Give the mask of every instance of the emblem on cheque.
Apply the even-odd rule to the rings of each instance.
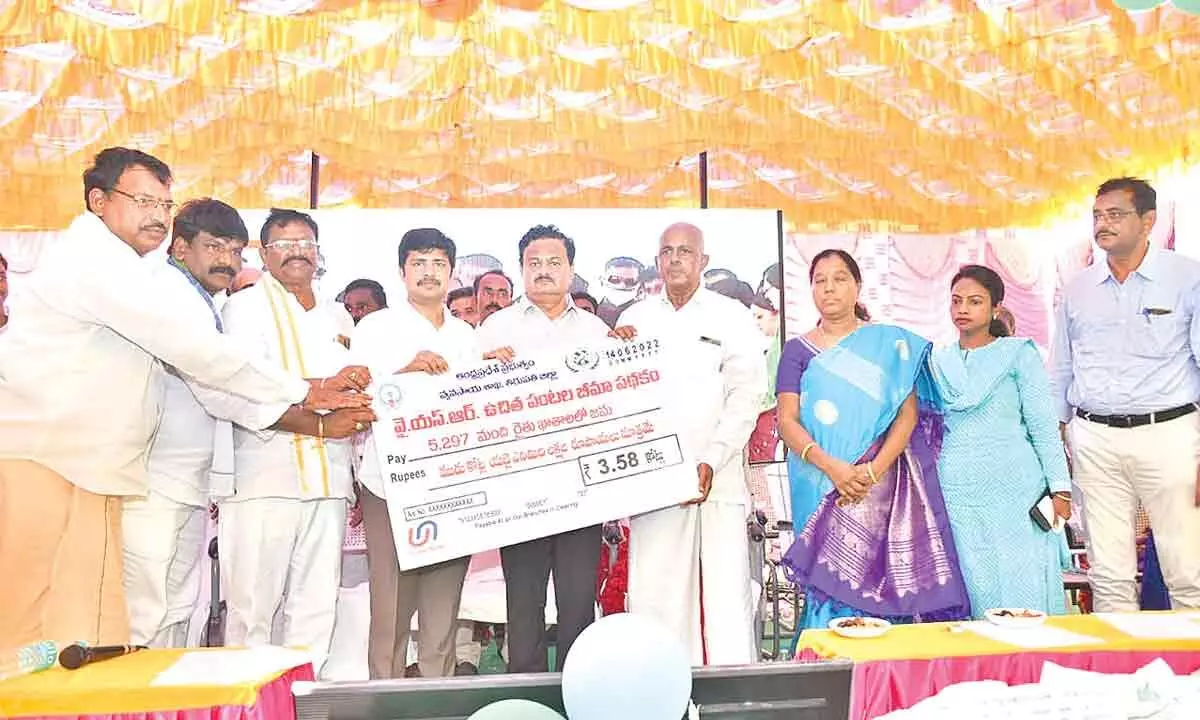
[[[598,366],[600,359],[600,354],[585,348],[581,348],[574,351],[565,357],[565,364],[567,368],[574,372],[580,372],[593,369]]]
[[[378,394],[380,401],[390,410],[395,410],[401,403],[403,396],[398,386],[391,384],[387,384],[380,387]]]

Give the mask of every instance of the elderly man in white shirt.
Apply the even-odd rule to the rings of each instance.
[[[506,588],[509,673],[546,672],[548,664],[544,614],[549,576],[553,570],[557,611],[556,670],[561,671],[571,645],[582,631],[595,620],[596,582],[602,529],[597,525],[500,549]],[[575,307],[569,294],[575,251],[574,242],[554,226],[535,226],[524,235],[518,246],[526,298],[489,316],[479,328],[481,346],[490,350],[488,356],[508,361],[519,354],[600,343],[608,336],[609,327],[596,316]]]
[[[455,674],[454,633],[469,556],[422,568],[400,572],[384,486],[373,437],[368,436],[358,480],[366,490],[360,498],[367,543],[371,605],[368,663],[371,679],[404,678],[411,622],[416,612],[419,624],[418,663],[422,677],[442,677]],[[449,313],[444,304],[457,253],[453,241],[435,228],[419,228],[405,232],[398,249],[400,270],[407,294],[406,301],[364,317],[356,328],[350,344],[355,361],[368,367],[377,379],[400,373],[442,374],[449,368],[479,361],[481,356],[472,327]]]
[[[235,494],[220,503],[219,536],[221,583],[227,599],[226,645],[278,644],[309,649],[319,673],[328,657],[335,619],[347,508],[353,498],[351,434],[367,429],[370,417],[338,416],[300,417],[290,408],[267,433],[235,427]],[[319,302],[313,288],[318,252],[317,224],[307,213],[276,209],[266,218],[260,235],[265,273],[256,284],[230,297],[222,313],[226,333],[246,344],[267,361],[303,374],[330,372],[346,364],[348,352],[338,338],[350,334],[353,323],[342,304]],[[279,637],[271,637],[277,611],[282,619]]]
[[[159,274],[142,257],[164,241],[172,209],[169,167],[137,149],[111,148],[100,153],[83,177],[87,210],[62,236],[46,246],[13,303],[13,314],[0,347],[0,579],[0,646],[15,647],[41,639],[109,644],[128,643],[129,627],[122,580],[121,509],[124,497],[144,496],[147,491],[146,458],[159,418],[161,398],[152,379],[157,357],[196,381],[262,404],[302,403],[312,409],[368,405],[369,397],[341,392],[340,382],[306,382],[300,372],[289,373],[255,359],[209,323],[177,328],[195,301],[194,293]]]
[[[674,416],[681,424],[681,438],[698,463],[699,497],[694,503],[648,513],[631,519],[628,598],[629,612],[650,614],[672,629],[691,654],[693,665],[748,664],[758,660],[754,630],[755,601],[751,589],[747,520],[751,507],[742,454],[755,423],[766,382],[762,338],[751,315],[741,303],[701,287],[701,275],[707,263],[702,232],[693,225],[682,223],[670,226],[661,236],[656,264],[665,281],[665,294],[638,302],[623,313],[619,322],[643,334],[669,339],[682,351],[680,387],[674,394]]]

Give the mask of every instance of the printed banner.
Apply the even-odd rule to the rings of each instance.
[[[372,388],[377,416],[374,434],[401,569],[406,570],[667,507],[697,496],[696,463],[686,455],[664,402],[674,374],[681,366],[665,343],[654,337],[628,342],[613,341],[563,352],[521,356],[510,363],[493,362],[467,368],[455,367],[443,375],[401,374],[382,379]]]

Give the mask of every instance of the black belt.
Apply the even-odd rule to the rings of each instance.
[[[1117,428],[1130,428],[1165,422],[1182,417],[1197,411],[1197,406],[1193,404],[1187,404],[1178,407],[1152,413],[1133,415],[1101,415],[1090,413],[1080,409],[1076,409],[1075,414],[1079,417],[1089,421]]]

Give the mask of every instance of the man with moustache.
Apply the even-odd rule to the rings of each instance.
[[[121,509],[124,498],[147,495],[146,457],[159,420],[160,398],[152,378],[157,358],[195,381],[265,405],[302,403],[307,410],[368,406],[369,397],[340,392],[351,387],[343,378],[305,381],[301,372],[288,373],[256,359],[206,321],[178,330],[179,321],[195,307],[196,293],[159,272],[162,266],[142,258],[163,243],[173,209],[170,168],[152,155],[126,148],[110,148],[100,152],[82,177],[86,212],[40,254],[37,270],[23,280],[22,292],[13,298],[13,318],[0,345],[0,579],[0,646],[16,647],[48,637],[101,645],[129,643],[129,621],[122,582]]]
[[[475,304],[480,324],[492,314],[501,309],[508,307],[513,301],[513,285],[511,279],[500,270],[491,270],[477,277],[474,284]]]
[[[640,301],[623,313],[620,324],[634,328],[639,335],[660,337],[685,353],[678,365],[683,375],[672,396],[676,404],[673,415],[682,423],[680,437],[690,455],[696,459],[699,495],[694,502],[649,513],[631,519],[628,599],[630,612],[652,615],[671,629],[690,652],[693,665],[753,663],[759,658],[754,630],[755,599],[751,591],[747,521],[751,506],[744,470],[743,450],[753,429],[766,383],[762,337],[742,303],[702,287],[701,274],[708,262],[702,232],[692,224],[680,223],[668,227],[661,236],[656,264],[665,281],[664,295]]]
[[[342,293],[341,300],[356,326],[365,316],[387,307],[387,300],[385,291],[381,284],[373,280],[361,278],[350,282]]]
[[[343,542],[348,505],[352,499],[352,444],[347,435],[367,429],[368,419],[349,420],[348,427],[335,427],[340,418],[302,416],[291,409],[266,433],[235,428],[235,484],[233,496],[221,502],[218,538],[221,551],[221,579],[227,602],[226,645],[274,644],[308,648],[320,673],[330,650],[340,581]],[[285,370],[322,374],[346,364],[347,352],[338,339],[353,324],[343,305],[318,302],[313,285],[319,249],[317,224],[309,215],[293,210],[272,209],[260,232],[265,273],[256,285],[230,297],[223,311],[224,331]],[[272,638],[273,620],[278,608],[284,617],[280,637]],[[350,370],[349,379],[354,382],[366,370]]]
[[[560,672],[573,642],[595,618],[597,566],[602,529],[597,525],[501,548],[501,558],[506,587],[509,672],[547,672],[548,664],[544,617],[548,579],[553,570],[558,624],[556,668]],[[572,239],[554,226],[539,225],[530,229],[517,244],[527,300],[494,313],[479,328],[481,346],[490,350],[486,355],[507,362],[524,353],[542,352],[591,345],[605,340],[610,328],[599,318],[575,306],[569,294],[576,248]]]
[[[1200,262],[1151,245],[1149,237],[1156,220],[1156,192],[1145,180],[1125,177],[1108,180],[1098,188],[1093,208],[1095,242],[1108,256],[1079,273],[1065,289],[1057,311],[1052,348],[1052,383],[1062,431],[1073,463],[1074,485],[1081,492],[1095,611],[1138,611],[1136,536],[1137,505],[1140,500],[1149,514],[1164,579],[1174,608],[1200,608],[1200,415],[1195,404],[1200,396],[1200,369],[1197,365],[1200,338]]]
[[[446,305],[452,316],[461,320],[474,327],[478,324],[478,315],[475,304],[476,297],[472,287],[459,287],[447,294]]]
[[[276,423],[287,408],[278,405],[255,406],[200,386],[193,388],[170,367],[155,374],[163,389],[162,416],[148,457],[149,494],[143,498],[127,498],[122,515],[124,582],[130,618],[131,643],[156,647],[184,647],[188,638],[188,622],[198,598],[207,509],[210,501],[227,494],[226,489],[212,486],[214,450],[219,436],[223,443],[232,443],[230,423],[212,416],[234,417],[251,429],[260,430]],[[223,328],[215,305],[242,266],[241,254],[249,238],[238,211],[223,202],[205,198],[184,203],[174,219],[169,256],[159,270],[177,284],[196,294],[190,317],[178,319],[181,327],[204,323]],[[365,421],[371,417],[369,409],[339,410],[325,419],[330,428],[352,427],[354,418]]]
[[[386,497],[384,476],[379,464],[373,436],[368,438],[358,479],[368,491],[360,499],[367,538],[367,557],[370,575],[371,615],[368,661],[371,679],[403,678],[413,613],[419,617],[418,665],[422,677],[453,676],[456,663],[454,638],[462,590],[470,558],[465,557],[422,568],[400,572]],[[374,377],[385,378],[398,373],[442,374],[455,365],[478,362],[480,353],[472,326],[450,315],[444,304],[457,253],[453,241],[436,228],[419,228],[405,232],[398,249],[399,269],[407,291],[407,303],[367,316],[355,330],[351,345],[355,359],[372,370]]]

